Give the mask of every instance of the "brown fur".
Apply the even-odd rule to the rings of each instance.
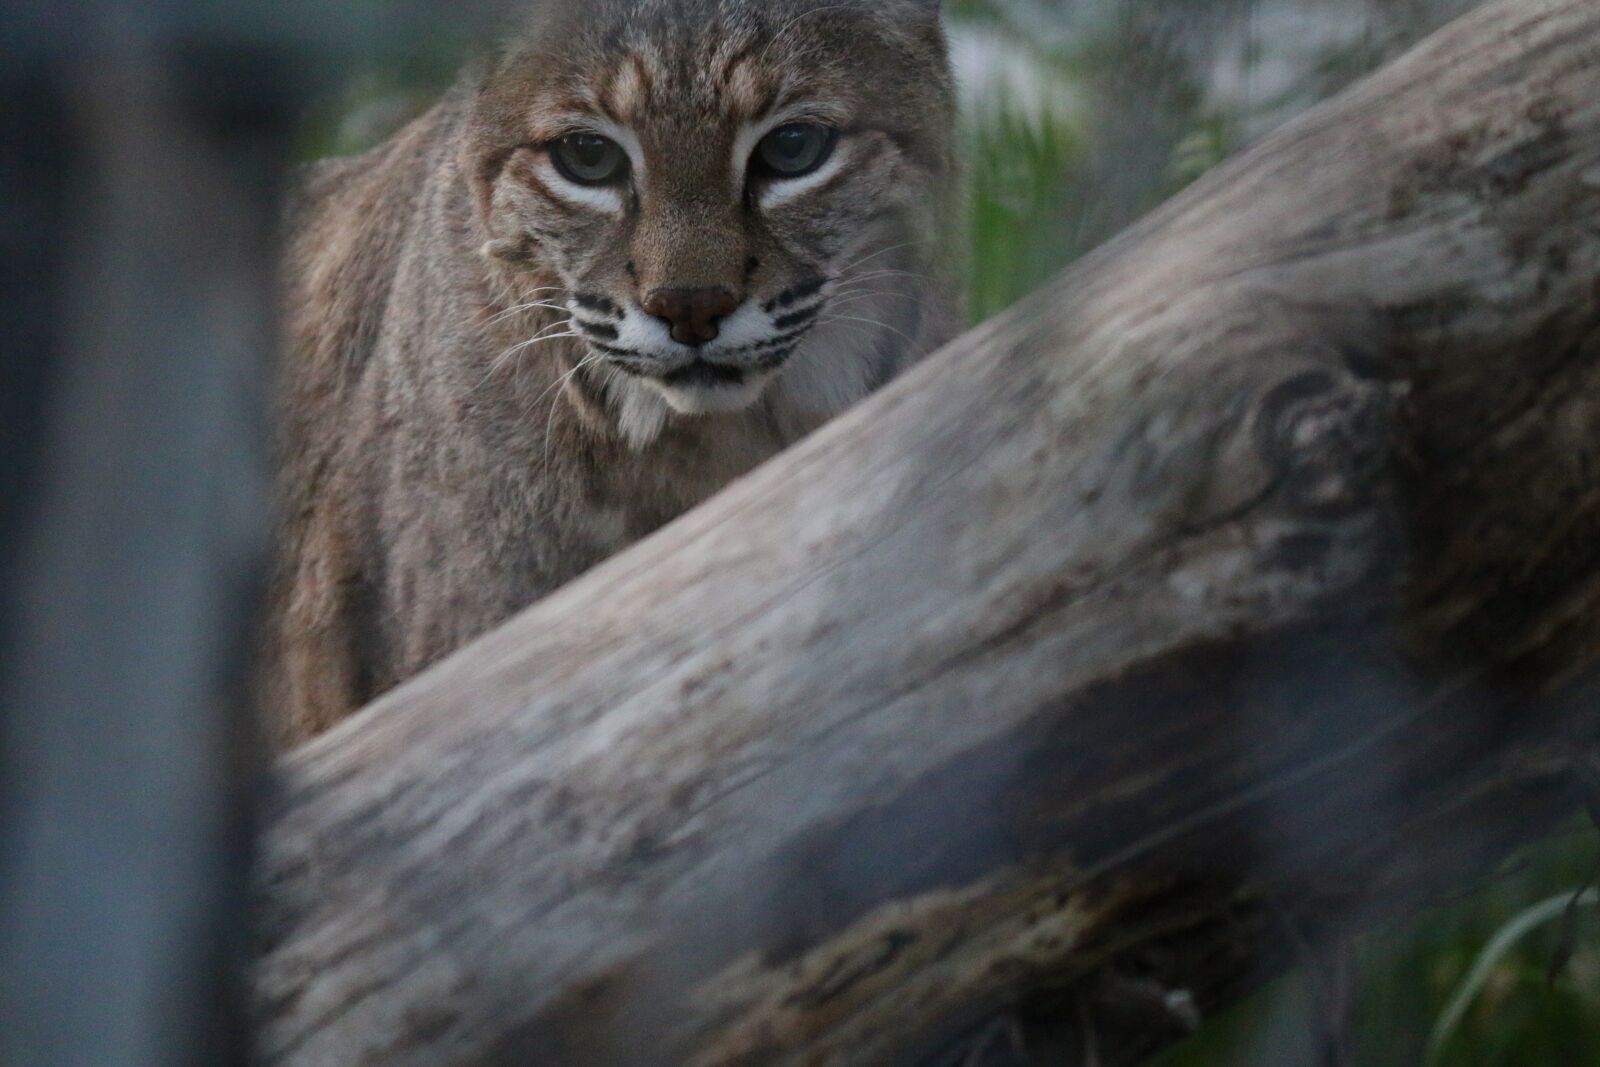
[[[286,743],[308,737],[726,485],[883,381],[950,333],[954,308],[937,259],[952,194],[950,85],[936,5],[928,0],[572,0],[546,5],[526,36],[482,72],[469,75],[427,115],[366,156],[319,165],[304,184],[287,264],[288,344],[282,390],[281,561],[274,597],[266,691],[275,732]],[[783,299],[812,277],[827,280],[813,324],[780,366],[750,364],[752,399],[728,410],[666,395],[648,358],[630,375],[595,346],[602,330],[614,335],[652,286],[725,286],[751,303],[751,322],[779,321],[790,307]],[[843,129],[847,165],[823,186],[773,207],[741,185],[735,146],[746,124],[791,103],[813,108]],[[645,172],[614,214],[572,203],[553,184],[544,149],[576,112],[636,132]],[[589,315],[579,298],[617,310]]]

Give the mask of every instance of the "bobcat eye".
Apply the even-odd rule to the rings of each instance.
[[[758,143],[753,159],[754,169],[762,175],[779,178],[794,178],[803,176],[817,170],[831,155],[839,137],[837,129],[814,123],[795,122],[780,126],[769,133]]]
[[[566,178],[581,185],[602,185],[616,183],[627,173],[628,159],[625,151],[613,140],[594,133],[573,133],[556,140],[550,147],[551,157],[557,169]]]

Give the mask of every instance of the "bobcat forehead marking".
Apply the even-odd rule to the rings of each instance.
[[[656,79],[643,57],[629,54],[612,70],[596,103],[599,109],[618,122],[625,122],[636,116],[647,115],[652,107],[652,87]]]
[[[295,741],[318,731],[702,500],[863,397],[955,332],[957,303],[941,259],[955,204],[952,85],[937,0],[539,0],[522,35],[463,81],[427,115],[366,156],[320,165],[301,192],[285,276],[289,343],[283,371],[280,565],[274,592],[266,697],[282,737]]]

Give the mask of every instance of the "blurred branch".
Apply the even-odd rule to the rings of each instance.
[[[258,982],[265,1064],[632,1065],[1132,1063],[1291,962],[1299,945],[1413,908],[1484,870],[1571,807],[1571,759],[1600,741],[1590,702],[1600,633],[1600,293],[1600,14],[1588,0],[1506,0],[1483,10],[1222,169],[1004,318],[969,335],[845,419],[290,759],[264,866],[265,933]]]

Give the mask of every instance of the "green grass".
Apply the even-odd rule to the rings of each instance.
[[[1487,947],[1531,908],[1560,895],[1564,901],[1588,880],[1596,863],[1596,831],[1586,822],[1528,849],[1511,870],[1462,900],[1446,903],[1409,922],[1363,935],[1357,945],[1357,995],[1350,1050],[1354,1067],[1420,1067],[1428,1062],[1430,1037]],[[1563,936],[1565,911],[1517,939],[1486,968],[1483,981],[1433,1062],[1438,1067],[1564,1067],[1600,1063],[1600,916],[1588,905],[1575,909],[1573,956],[1552,984],[1547,975]],[[1154,1062],[1157,1067],[1316,1067],[1315,1050],[1303,1038],[1314,1031],[1315,1019],[1306,976],[1294,974],[1207,1024],[1195,1037]]]
[[[1062,118],[1026,116],[1012,104],[1000,101],[982,123],[968,123],[963,140],[967,163],[970,252],[969,307],[974,320],[986,319],[1034,289],[1069,262],[1079,250],[1069,237],[1069,217],[1063,206],[1070,203],[1071,169],[1082,159],[1081,136]]]

